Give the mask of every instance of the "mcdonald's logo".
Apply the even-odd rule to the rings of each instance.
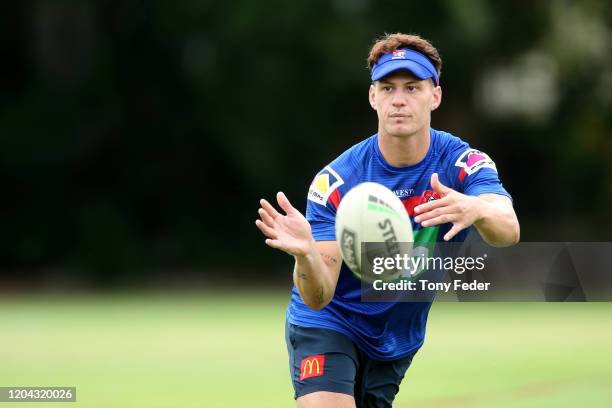
[[[300,381],[311,377],[322,376],[324,373],[324,367],[325,355],[316,355],[304,358],[301,363],[301,372]]]

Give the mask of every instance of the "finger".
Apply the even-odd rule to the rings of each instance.
[[[464,229],[464,227],[457,223],[454,223],[451,229],[445,234],[444,239],[445,241],[449,241],[450,240],[457,234],[462,230]]]
[[[295,209],[291,204],[286,196],[283,192],[278,192],[277,195],[277,201],[280,207],[284,210],[286,214],[289,214],[296,210]]]
[[[449,193],[449,192],[453,190],[444,185],[439,181],[439,177],[437,173],[433,173],[431,177],[431,185],[434,191],[435,191],[443,195],[443,196]]]
[[[259,214],[261,219],[267,226],[272,227],[274,226],[274,221],[271,216],[267,213],[267,211],[262,208],[261,207],[258,211],[258,215]]]
[[[436,208],[442,207],[448,205],[450,201],[450,197],[449,199],[447,195],[446,197],[439,199],[434,200],[424,204],[419,205],[414,208],[415,213],[424,213],[432,210]]]
[[[434,226],[451,222],[454,222],[456,218],[456,214],[443,214],[439,216],[422,222],[421,225],[424,227]]]
[[[255,224],[266,237],[273,239],[277,239],[277,235],[276,231],[268,226],[263,222],[260,220],[256,220]]]
[[[273,248],[278,249],[282,249],[282,245],[281,245],[280,241],[279,241],[275,239],[266,239],[265,242],[265,244]]]
[[[261,198],[260,203],[262,207],[268,214],[272,219],[276,219],[276,217],[280,216],[280,213],[266,200]]]
[[[445,214],[453,214],[454,212],[451,207],[447,206],[444,207],[436,208],[430,211],[425,212],[421,214],[414,218],[415,222],[419,222],[422,223],[427,220],[432,219]]]

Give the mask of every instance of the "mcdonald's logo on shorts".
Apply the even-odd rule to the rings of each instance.
[[[300,380],[303,380],[307,378],[321,376],[324,374],[324,367],[325,355],[315,355],[304,358],[301,363],[300,376]]]

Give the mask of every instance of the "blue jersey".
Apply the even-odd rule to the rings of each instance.
[[[439,242],[452,224],[424,228],[413,220],[415,206],[440,197],[433,191],[430,182],[432,173],[437,172],[441,183],[459,192],[474,196],[489,192],[511,197],[500,183],[495,165],[487,154],[469,147],[467,143],[448,133],[431,129],[430,146],[425,158],[417,164],[404,167],[395,167],[386,162],[378,147],[378,135],[373,136],[351,147],[316,175],[309,189],[306,216],[311,225],[313,237],[317,241],[335,240],[335,214],[342,197],[354,186],[367,181],[379,183],[390,189],[400,198],[412,220],[415,242]],[[335,330],[349,336],[366,355],[375,360],[391,360],[401,358],[417,351],[423,345],[427,316],[432,303],[400,302],[361,303],[361,283],[343,262],[334,297],[329,304],[317,312],[305,305],[294,285],[286,319],[293,324],[305,327],[320,327]],[[463,230],[452,241],[463,241],[469,230]]]

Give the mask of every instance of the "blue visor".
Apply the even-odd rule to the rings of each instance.
[[[431,78],[436,86],[440,84],[436,69],[428,58],[419,52],[406,48],[402,48],[382,55],[377,62],[372,68],[371,77],[371,81],[376,81],[388,75],[393,72],[400,70],[408,70],[416,77],[423,80]]]

